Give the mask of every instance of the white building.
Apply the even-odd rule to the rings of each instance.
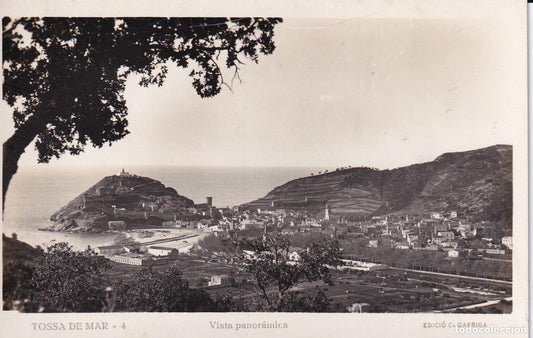
[[[300,261],[301,258],[299,253],[297,251],[293,251],[288,254],[288,259],[291,261],[296,262]]]
[[[96,248],[96,252],[102,255],[114,255],[114,254],[126,252],[126,249],[121,245],[113,245],[109,246],[101,246]]]
[[[337,269],[342,271],[346,270],[369,271],[375,271],[380,270],[387,269],[386,265],[374,263],[358,261],[356,260],[340,259],[342,265],[338,266],[337,265]]]
[[[172,250],[176,250],[177,249],[167,247],[155,246],[151,246],[150,248],[149,246],[147,252],[152,255],[157,256],[167,256],[171,254]]]
[[[437,236],[440,237],[447,239],[454,239],[454,233],[450,231],[439,231],[438,233],[437,231]]]
[[[364,308],[362,307],[370,305],[367,303],[353,303],[352,306],[348,307],[347,306],[347,311],[351,313],[362,313]]]
[[[459,251],[455,250],[450,250],[447,252],[448,256],[448,257],[453,258],[458,258],[459,256]]]
[[[159,265],[164,265],[168,264],[168,257],[160,258],[156,258],[142,254],[123,254],[121,255],[114,255],[108,258],[111,260],[118,263],[132,265],[148,266]]]
[[[325,209],[325,213],[324,220],[330,220],[330,216],[328,203],[327,205],[326,203]]]
[[[367,245],[368,247],[377,248],[378,246],[378,240],[369,240],[368,244]]]
[[[257,257],[255,251],[249,250],[242,250],[244,258],[249,259],[255,260]]]
[[[130,173],[125,171],[123,167],[122,169],[117,175],[121,177],[130,177],[131,175]]]
[[[109,230],[121,230],[126,229],[127,226],[125,221],[109,221],[107,222]]]
[[[456,249],[458,246],[458,242],[449,240],[445,240],[441,242],[441,244],[442,246],[447,248],[449,248],[447,247]]]
[[[513,249],[512,238],[512,236],[502,237],[502,244],[511,250]]]
[[[230,276],[226,275],[214,275],[208,283],[208,286],[216,286],[233,285],[235,282],[234,278]]]
[[[207,231],[214,232],[219,232],[224,230],[217,224],[218,225],[212,225],[207,228]]]
[[[490,254],[502,255],[505,254],[505,250],[497,249],[484,249],[485,253]]]
[[[477,235],[477,228],[472,229],[474,230],[464,229],[459,229],[459,232],[463,238],[467,238],[474,237]]]

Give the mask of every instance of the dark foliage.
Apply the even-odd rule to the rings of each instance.
[[[37,303],[30,302],[30,298],[33,292],[31,283],[34,273],[34,269],[28,265],[18,261],[16,262],[11,262],[3,265],[3,282],[2,286],[4,302],[3,307],[4,310],[8,310],[17,309],[24,312],[36,312],[38,309]]]
[[[239,248],[253,252],[252,254],[244,252],[240,259],[245,269],[253,278],[247,282],[257,290],[258,295],[266,302],[266,311],[323,311],[327,309],[329,303],[323,293],[319,292],[316,297],[310,297],[306,295],[301,295],[292,289],[303,281],[322,281],[328,284],[333,284],[328,266],[337,266],[340,255],[338,243],[326,240],[313,243],[304,249],[291,248],[291,243],[288,237],[278,234],[272,234],[256,240],[242,239],[235,243]]]
[[[174,266],[163,272],[157,272],[150,269],[145,269],[134,275],[131,282],[117,284],[105,279],[102,273],[110,266],[106,258],[97,255],[89,248],[81,252],[76,252],[65,243],[57,243],[44,250],[36,250],[38,255],[6,263],[3,268],[3,310],[17,310],[23,312],[110,312],[122,309],[130,309],[134,311],[159,312],[193,312],[197,311],[214,312],[245,311],[246,307],[236,303],[229,295],[222,295],[214,298],[202,290],[190,288],[187,280],[183,279],[180,271]]]
[[[331,311],[331,303],[323,290],[317,288],[315,296],[311,295],[301,294],[300,292],[294,291],[287,292],[281,300],[280,308],[285,312],[319,312],[321,313]]]
[[[18,240],[16,234],[14,233],[11,238],[8,237],[4,234],[2,234],[2,241],[3,263],[4,267],[8,263],[18,261],[22,261],[26,260],[31,259],[37,256],[41,250],[40,247],[34,248],[28,244]]]
[[[230,298],[225,297],[218,300],[213,300],[204,290],[193,289],[189,287],[188,281],[183,279],[181,273],[177,267],[172,266],[166,272],[158,272],[151,269],[145,269],[135,275],[134,276],[131,283],[123,288],[120,296],[122,305],[134,311],[151,312],[227,312],[231,310],[233,304]]]
[[[81,252],[75,252],[67,243],[57,243],[40,252],[38,256],[30,260],[13,262],[4,266],[4,283],[3,287],[4,303],[4,309],[16,309],[27,312],[100,312],[105,298],[105,293],[101,285],[102,272],[110,266],[104,257],[98,255],[90,248]]]

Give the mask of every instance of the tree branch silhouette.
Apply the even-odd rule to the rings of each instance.
[[[163,85],[170,65],[191,69],[192,85],[200,97],[205,98],[219,94],[223,85],[231,90],[231,85],[224,81],[218,59],[223,54],[225,66],[238,72],[239,56],[257,63],[260,55],[271,55],[275,48],[273,40],[275,25],[281,22],[281,18],[56,18],[52,17],[11,19],[5,16],[2,21],[3,33],[3,99],[12,107],[15,133],[3,143],[3,204],[12,178],[18,170],[18,162],[27,147],[34,141],[39,163],[45,163],[66,153],[80,154],[89,143],[98,148],[117,141],[128,134],[127,106],[123,95],[128,75],[133,73],[142,75],[140,86]]]

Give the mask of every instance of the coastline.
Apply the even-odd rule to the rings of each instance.
[[[88,245],[93,246],[120,245],[141,245],[146,246],[151,245],[155,245],[160,242],[162,246],[171,247],[184,250],[186,247],[187,251],[201,239],[209,234],[205,232],[196,230],[173,228],[137,228],[120,231],[73,231],[55,230],[51,228],[39,228],[38,231],[59,235],[60,238],[63,235],[74,235],[79,238],[84,238],[88,235],[93,235],[114,236],[113,240],[102,241]],[[58,242],[63,240],[52,240]],[[68,244],[73,244],[67,240]]]

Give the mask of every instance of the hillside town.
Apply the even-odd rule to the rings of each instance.
[[[267,257],[274,252],[238,247],[240,242],[282,237],[290,243],[284,255],[285,264],[298,267],[312,244],[325,240],[338,246],[338,261],[323,265],[331,270],[338,285],[329,292],[338,311],[401,311],[410,308],[404,297],[418,299],[422,293],[432,301],[424,305],[412,305],[413,311],[432,309],[452,309],[484,300],[489,295],[491,301],[499,302],[498,309],[507,309],[510,294],[508,286],[512,281],[512,238],[506,229],[511,229],[494,220],[484,220],[477,214],[460,209],[433,210],[423,213],[381,212],[347,212],[345,205],[336,201],[323,203],[305,198],[303,204],[274,199],[230,207],[216,207],[216,197],[208,196],[203,203],[196,203],[156,180],[136,175],[122,169],[118,174],[106,177],[68,204],[56,214],[61,224],[92,229],[118,235],[113,243],[97,246],[95,252],[112,262],[112,275],[127,282],[136,269],[146,268],[161,271],[180,265],[192,286],[214,293],[223,291],[231,294],[242,291],[248,277],[236,277],[249,267],[243,260],[251,262]],[[343,281],[361,289],[362,295],[343,296],[342,292],[353,292],[342,287]],[[401,298],[396,302],[383,295],[386,284]],[[382,285],[377,290],[366,290],[375,285]],[[463,297],[464,289],[471,294],[468,298]],[[304,288],[314,288],[312,283]]]
[[[231,208],[217,208],[213,203],[213,197],[207,197],[205,203],[197,204],[187,207],[186,212],[180,214],[164,208],[166,196],[149,196],[148,201],[139,203],[129,210],[123,207],[119,208],[115,205],[111,205],[115,219],[107,222],[108,231],[132,231],[139,228],[166,229],[179,229],[185,231],[183,235],[160,240],[153,244],[116,245],[98,248],[100,253],[109,256],[111,260],[125,264],[142,265],[165,264],[173,252],[187,252],[193,245],[184,245],[185,239],[190,237],[211,235],[222,238],[233,238],[240,232],[276,232],[284,235],[321,236],[335,238],[347,249],[355,243],[371,248],[385,246],[403,250],[414,250],[444,252],[449,259],[495,257],[508,258],[512,250],[512,236],[504,236],[496,239],[490,232],[490,221],[470,221],[468,214],[452,211],[446,212],[436,211],[420,215],[414,214],[370,216],[338,214],[326,204],[323,211],[317,214],[301,209],[293,210],[277,207],[274,201],[267,209],[238,206]],[[147,222],[140,225],[136,223],[130,224],[125,216],[140,213]],[[182,241],[180,246],[162,246],[158,243],[177,243]],[[123,170],[117,176],[126,178],[131,175]],[[108,191],[107,194],[120,194],[120,191]],[[97,188],[97,194],[102,192],[103,188]]]
[[[3,89],[7,122],[3,151],[3,259],[2,296],[5,315],[17,320],[17,312],[43,313],[22,326],[7,317],[3,330],[25,336],[58,331],[82,331],[146,336],[155,329],[181,335],[197,330],[197,335],[239,335],[303,336],[307,330],[318,336],[379,330],[378,336],[443,335],[450,333],[527,333],[527,260],[523,233],[527,231],[525,167],[527,155],[523,89],[516,74],[523,74],[524,42],[524,5],[484,6],[485,14],[465,6],[430,6],[390,3],[355,6],[333,6],[336,13],[291,6],[286,17],[181,17],[182,1],[159,8],[165,13],[134,16],[47,15],[54,12],[47,1],[43,16],[21,17],[7,13],[3,18]],[[74,321],[49,315],[55,313],[114,313],[136,315]],[[342,313],[333,322],[297,320],[288,314]],[[400,325],[382,319],[396,313],[434,313],[425,320],[402,318]],[[196,325],[190,319],[193,312],[214,314]],[[507,314],[503,316],[442,316],[436,314]],[[153,312],[148,324],[138,321],[138,314]],[[356,315],[363,312],[385,314],[381,316]]]
[[[222,293],[254,311],[262,309],[262,302],[278,292],[273,282],[258,299],[249,286],[250,278],[261,278],[254,274],[254,267],[275,260],[281,269],[301,270],[297,290],[290,287],[282,292],[301,290],[305,294],[316,289],[318,276],[328,270],[324,281],[334,285],[321,290],[328,299],[328,309],[336,312],[483,311],[509,312],[512,306],[512,259],[513,239],[505,217],[491,217],[491,213],[482,212],[485,202],[472,207],[412,208],[423,212],[408,212],[397,206],[393,208],[394,199],[384,200],[382,194],[368,187],[350,188],[345,184],[359,184],[357,180],[376,173],[373,169],[343,169],[314,178],[311,182],[292,181],[259,200],[232,207],[216,207],[216,196],[205,197],[204,203],[197,203],[154,179],[130,173],[123,168],[117,174],[105,177],[75,198],[51,216],[54,231],[89,232],[111,235],[112,240],[95,246],[95,255],[109,264],[108,278],[132,285],[132,278],[143,271],[156,274],[165,273],[177,267],[192,288],[204,291],[216,299]],[[315,269],[313,280],[306,281],[304,269]],[[312,262],[318,257],[324,261],[318,264]],[[333,256],[327,260],[330,248]],[[330,189],[338,189],[334,195]]]

